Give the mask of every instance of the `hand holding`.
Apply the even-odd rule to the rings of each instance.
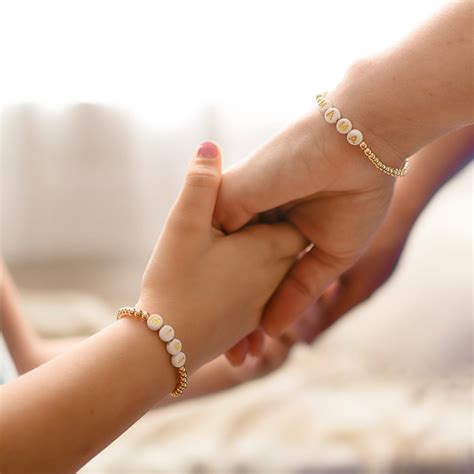
[[[398,181],[388,213],[360,260],[350,267],[325,290],[319,300],[306,308],[305,315],[310,313],[315,321],[316,327],[309,330],[307,340],[313,339],[347,312],[371,296],[390,276],[394,271],[411,230],[419,215],[439,188],[466,164],[470,161],[474,149],[473,136],[474,126],[468,126],[452,132],[424,147],[411,158],[413,164],[410,176]],[[231,361],[235,364],[242,363],[247,352],[248,341],[243,341],[228,354]],[[252,334],[249,341],[259,339],[258,334]],[[430,164],[429,169],[425,168],[428,161]],[[312,278],[308,273],[307,278]]]
[[[226,235],[212,227],[212,220],[221,179],[221,153],[215,144],[207,142],[199,149],[190,166],[183,189],[169,215],[163,231],[154,250],[144,275],[142,290],[137,307],[149,312],[159,312],[174,326],[188,357],[187,367],[191,370],[223,353],[239,340],[258,326],[265,304],[299,253],[307,243],[300,233],[289,223],[254,225],[230,235]]]
[[[255,214],[278,207],[278,214],[293,222],[315,246],[299,261],[279,288],[266,309],[263,326],[271,334],[277,334],[318,298],[327,286],[351,266],[363,253],[381,222],[388,207],[393,187],[393,179],[385,176],[360,155],[360,150],[351,146],[315,112],[292,126],[255,153],[251,158],[228,172],[224,177],[216,213],[217,219],[227,231],[236,230]],[[448,6],[419,28],[390,48],[372,57],[355,62],[338,86],[329,95],[330,101],[363,132],[365,140],[385,163],[394,167],[401,167],[404,157],[410,156],[439,137],[473,122],[472,100],[474,91],[471,78],[466,72],[466,64],[472,65],[472,46],[469,41],[473,8],[471,2],[457,2]]]
[[[263,323],[265,330],[271,335],[278,335],[308,307],[317,300],[327,286],[352,265],[366,249],[373,234],[383,219],[389,205],[393,190],[394,179],[379,172],[355,149],[349,145],[315,112],[287,129],[244,162],[232,168],[224,174],[216,210],[216,219],[228,232],[237,229],[258,213],[278,207],[277,216],[293,223],[314,246],[296,263],[279,287],[266,308]]]
[[[444,136],[422,149],[412,157],[412,172],[408,177],[398,182],[388,213],[366,252],[354,266],[341,275],[339,279],[324,292],[314,309],[318,327],[313,336],[315,337],[359,304],[365,301],[387,281],[395,270],[412,229],[418,218],[435,193],[456,173],[472,160],[474,152],[474,126],[472,125],[457,130]],[[430,163],[429,169],[424,165]]]

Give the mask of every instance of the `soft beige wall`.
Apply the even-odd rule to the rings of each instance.
[[[147,254],[180,187],[187,163],[195,146],[203,139],[216,139],[224,150],[226,166],[236,161],[266,139],[281,126],[282,121],[257,120],[252,112],[247,115],[237,108],[203,108],[171,129],[151,130],[134,121],[126,110],[89,104],[82,104],[55,111],[26,104],[6,109],[1,118],[1,183],[3,253],[11,262],[25,263],[49,260],[92,259],[129,261]]]

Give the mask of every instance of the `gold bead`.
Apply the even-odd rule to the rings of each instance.
[[[386,174],[396,177],[402,177],[407,175],[409,167],[408,159],[407,158],[401,168],[394,168],[384,164],[372,151],[366,142],[362,141],[359,146],[364,153],[374,165],[378,169]],[[325,93],[316,95],[316,100],[320,107],[323,100],[327,102],[327,92],[323,92]],[[346,132],[343,131],[336,127],[340,133]]]
[[[178,368],[178,382],[174,390],[169,394],[173,397],[179,397],[184,391],[187,387],[187,375],[186,366],[181,366],[183,367]],[[118,319],[127,316],[134,316],[145,320],[147,320],[150,314],[146,311],[140,310],[133,307],[123,307],[118,310],[116,317]]]

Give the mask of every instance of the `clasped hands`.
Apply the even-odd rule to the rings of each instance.
[[[255,330],[261,326],[270,336],[280,336],[291,324],[296,325],[305,312],[314,321],[311,338],[331,322],[331,311],[320,312],[321,302],[334,300],[345,281],[339,277],[359,259],[387,211],[393,191],[394,179],[380,173],[342,141],[331,135],[315,112],[295,123],[246,160],[222,174],[222,158],[217,146],[209,142],[202,144],[192,161],[181,193],[172,209],[144,274],[142,290],[138,304],[142,309],[162,312],[177,329],[188,355],[188,368],[192,371],[224,352],[235,365],[241,363],[249,350],[255,355],[262,350],[263,333]],[[258,223],[258,215],[267,212],[264,220],[272,223]],[[300,330],[298,337],[307,338]]]

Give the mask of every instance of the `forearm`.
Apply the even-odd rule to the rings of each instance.
[[[473,2],[454,2],[432,19],[394,47],[374,57],[357,62],[350,70],[344,79],[332,93],[330,98],[343,114],[352,120],[356,128],[360,127],[369,144],[380,157],[389,163],[398,164],[402,158],[412,155],[432,141],[453,130],[473,122],[473,61],[472,20],[474,6]]]
[[[17,290],[5,265],[0,262],[1,277],[0,288],[0,326],[18,373],[24,373],[36,366],[36,353],[39,343],[38,337],[31,326],[28,323],[23,316],[19,302],[19,298]]]
[[[0,417],[2,429],[9,436],[2,436],[0,448],[1,472],[32,472],[39,466],[47,472],[63,472],[76,470],[121,434],[164,396],[173,390],[176,383],[176,371],[171,365],[165,349],[155,335],[139,322],[124,318],[88,339],[74,349],[63,354],[1,388],[1,412]],[[23,455],[28,446],[28,456]]]
[[[0,326],[4,335],[6,343],[11,355],[18,373],[22,374],[46,362],[52,358],[73,347],[84,338],[76,337],[44,340],[39,337],[24,316],[21,308],[19,295],[15,285],[5,265],[1,264],[0,307]]]
[[[33,361],[36,367],[63,353],[76,347],[79,343],[84,341],[86,337],[80,336],[70,337],[48,339],[40,339],[37,349],[35,352],[35,356]]]
[[[474,126],[470,125],[457,130],[444,136],[423,148],[412,157],[412,169],[406,178],[398,180],[389,213],[386,220],[390,220],[393,215],[393,221],[404,223],[404,227],[411,228],[423,210],[436,192],[460,170],[474,158]]]
[[[461,169],[473,158],[474,150],[474,126],[468,126],[452,132],[424,147],[412,157],[412,168],[408,176],[397,181],[392,201],[388,213],[375,237],[383,235],[383,239],[377,244],[392,248],[397,247],[401,250],[414,224],[435,193],[456,173]]]

